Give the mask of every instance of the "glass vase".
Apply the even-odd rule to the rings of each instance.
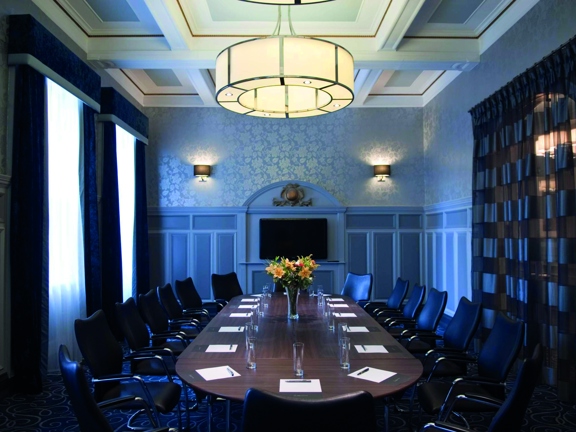
[[[285,286],[287,296],[288,312],[288,319],[295,320],[299,318],[297,307],[298,303],[299,291],[300,291],[298,287],[290,286]]]

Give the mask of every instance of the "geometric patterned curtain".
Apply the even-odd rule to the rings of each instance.
[[[475,298],[481,298],[484,308],[484,329],[488,332],[499,310],[525,323],[525,340],[524,353],[529,353],[538,342],[546,349],[543,377],[546,382],[557,386],[559,399],[576,402],[576,368],[573,360],[576,356],[576,192],[574,159],[576,150],[576,41],[572,39],[472,109],[474,140],[473,183],[473,201],[472,284]]]

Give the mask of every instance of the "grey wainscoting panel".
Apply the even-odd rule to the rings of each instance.
[[[444,287],[444,271],[443,273],[445,263],[443,257],[443,233],[435,233],[435,244],[434,259],[435,275],[435,279],[433,287]]]
[[[457,237],[458,259],[458,272],[457,276],[458,292],[458,298],[464,296],[471,300],[472,300],[469,290],[470,273],[468,271],[468,263],[470,262],[471,252],[471,247],[468,238],[468,234],[464,232],[456,233]]]
[[[468,219],[467,215],[468,211],[467,209],[462,209],[446,213],[446,228],[466,228],[468,225]]]
[[[399,229],[422,229],[422,216],[418,214],[399,214]]]
[[[176,280],[183,280],[189,276],[188,264],[189,262],[189,245],[188,241],[189,237],[188,234],[182,234],[171,234],[171,278],[170,282],[172,283]],[[169,282],[167,280],[163,283]]]
[[[435,252],[434,243],[434,234],[430,232],[426,234],[426,277],[425,282],[427,286],[434,286],[434,274],[435,270],[434,261],[435,263],[434,256],[434,250]]]
[[[394,284],[394,233],[374,233],[373,237],[374,247],[374,261],[373,267],[374,269],[373,292],[372,299],[387,299],[391,294]]]
[[[447,232],[445,235],[445,254],[444,263],[446,278],[444,287],[448,294],[447,309],[454,311],[456,307],[455,300],[457,288],[455,278],[455,273],[457,270],[457,257],[454,245],[455,234],[452,232]],[[437,288],[441,289],[440,284]]]
[[[428,229],[438,229],[443,228],[443,213],[437,213],[433,214],[430,214],[426,215],[426,224]]]
[[[192,254],[193,272],[193,277],[196,288],[199,294],[202,299],[208,299],[212,298],[211,281],[211,276],[212,272],[211,265],[212,248],[211,247],[211,234],[207,233],[193,233],[193,250]]]
[[[260,271],[254,271],[250,273],[252,279],[251,283],[252,289],[252,293],[262,293],[262,288],[264,284],[274,284],[271,276],[267,274],[265,270]],[[246,288],[245,290],[243,286],[243,288],[246,293]]]
[[[149,243],[150,274],[150,289],[165,284],[167,276],[166,272],[167,266],[166,260],[169,255],[166,249],[166,241],[167,235],[162,233],[150,233],[148,237]]]
[[[338,286],[335,286],[335,276],[334,271],[328,270],[324,270],[317,269],[319,270],[314,271],[315,278],[314,279],[314,286],[322,285],[325,293],[340,293],[342,287]]]
[[[347,257],[348,271],[359,274],[366,274],[368,271],[368,233],[348,233],[348,244]]]
[[[409,279],[412,284],[417,283],[421,283],[422,277],[420,271],[421,263],[420,259],[421,255],[420,246],[421,233],[408,233],[404,232],[399,234],[400,250],[400,272],[399,276],[405,279]]]
[[[217,233],[216,238],[217,248],[216,252],[217,256],[217,272],[220,274],[225,274],[236,271],[235,237],[235,233]],[[242,288],[245,292],[245,287]]]
[[[346,219],[346,229],[395,229],[395,215],[389,214],[379,214],[364,215],[359,214],[355,215],[348,215]]]
[[[149,215],[148,220],[149,230],[186,230],[190,229],[190,219],[189,215]]]
[[[193,230],[235,230],[237,227],[237,220],[236,215],[193,215]]]

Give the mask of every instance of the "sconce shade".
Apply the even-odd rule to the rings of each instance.
[[[205,177],[210,176],[211,165],[194,165],[194,175],[196,176]]]
[[[374,168],[374,176],[390,176],[391,172],[391,166],[389,165],[375,165]]]

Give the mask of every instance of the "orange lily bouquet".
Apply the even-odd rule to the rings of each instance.
[[[312,255],[300,256],[296,260],[292,260],[282,257],[277,257],[273,260],[269,261],[265,271],[272,276],[275,283],[279,282],[281,284],[286,287],[290,286],[302,289],[306,289],[313,283],[313,271],[320,266],[312,259]]]

